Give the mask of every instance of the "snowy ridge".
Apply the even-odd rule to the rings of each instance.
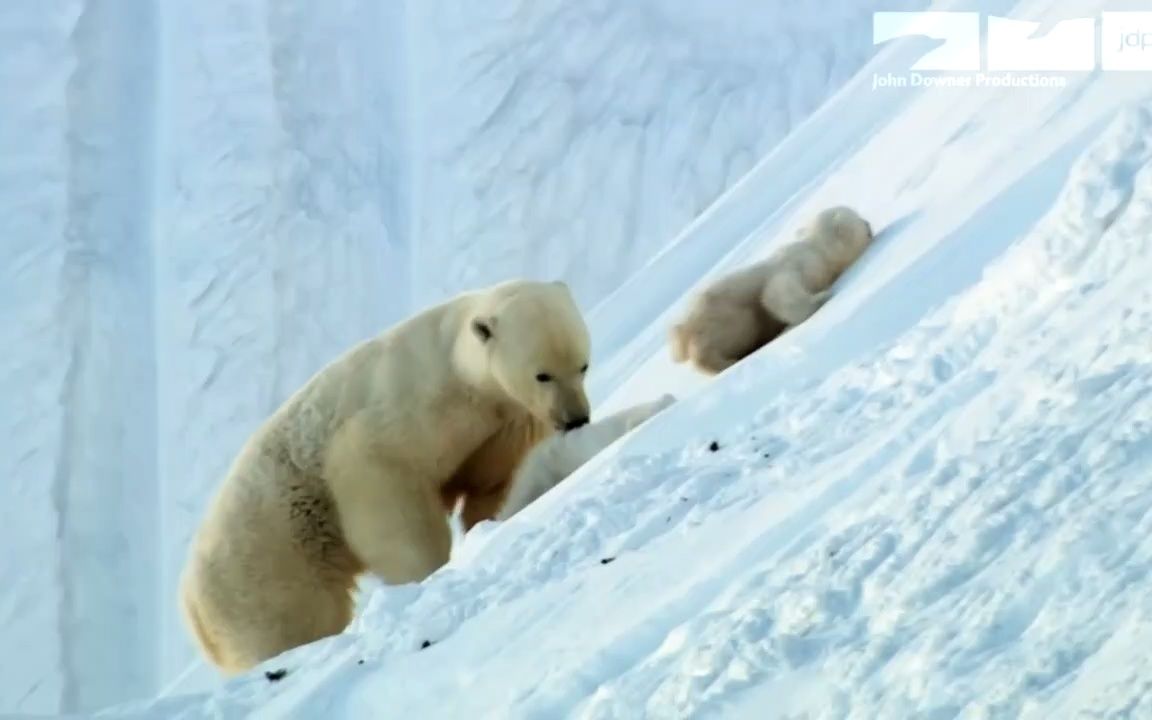
[[[641,393],[651,392],[651,385],[637,382],[636,368],[654,355],[665,356],[666,326],[693,293],[718,276],[766,253],[764,238],[784,234],[787,222],[796,220],[807,193],[834,176],[854,150],[901,112],[907,97],[895,96],[888,102],[874,102],[869,96],[872,75],[903,68],[917,57],[918,49],[908,42],[886,48],[834,94],[715,203],[674,237],[673,241],[591,311],[589,319],[596,340],[597,364],[589,387],[596,406],[609,412],[619,404],[619,396],[609,396],[614,389],[642,387]],[[681,373],[679,380],[698,387],[704,385],[695,373]],[[625,303],[633,312],[621,313],[615,309]]]
[[[1152,330],[1152,293],[1145,280],[1152,257],[1152,104],[1127,111],[1075,162],[1065,187],[1042,220],[990,267],[985,280],[930,315],[901,338],[828,379],[781,393],[743,427],[723,427],[714,453],[700,443],[681,451],[617,458],[608,472],[568,488],[567,497],[515,518],[464,565],[448,569],[421,586],[377,591],[361,625],[363,635],[337,638],[275,660],[296,678],[271,687],[259,674],[236,681],[199,710],[191,697],[167,703],[174,713],[256,711],[253,717],[407,715],[446,717],[497,712],[519,717],[658,718],[787,716],[801,711],[837,717],[951,716],[961,711],[1034,718],[1126,711],[1137,717],[1150,699],[1138,676],[1126,685],[1108,671],[1116,653],[1139,666],[1148,656],[1123,632],[1145,627],[1152,489],[1145,485],[1152,366],[1137,338]]]
[[[508,274],[566,277],[589,309],[595,345],[591,392],[597,414],[674,391],[682,400],[510,521],[476,527],[444,570],[419,586],[376,589],[350,632],[270,661],[289,675],[272,684],[258,671],[211,691],[110,708],[105,717],[635,717],[1029,717],[1141,717],[1152,712],[1147,679],[1149,563],[1148,411],[1152,194],[1152,107],[1145,74],[1082,73],[1059,89],[873,90],[873,73],[902,73],[926,44],[901,40],[868,63],[871,11],[922,7],[913,0],[812,7],[806,2],[500,2],[219,2],[143,11],[85,1],[0,7],[4,109],[0,132],[0,233],[10,244],[0,295],[7,354],[0,364],[7,393],[4,502],[16,519],[1,524],[0,597],[0,711],[85,710],[173,685],[173,692],[212,687],[175,613],[175,585],[187,540],[207,497],[251,428],[334,354],[421,304]],[[701,283],[777,248],[813,212],[834,202],[855,205],[881,232],[876,244],[812,321],[713,381],[669,362],[665,329]],[[1136,5],[1092,0],[954,0],[933,8],[1004,14],[1044,25]]]
[[[834,100],[870,119],[849,152],[850,128],[829,141],[847,143],[833,172],[802,168],[780,181],[767,160],[609,301],[651,318],[612,317],[608,302],[594,316],[594,337],[608,337],[597,360],[598,413],[687,384],[682,400],[507,523],[478,526],[447,568],[420,585],[378,589],[352,631],[268,662],[289,671],[284,681],[270,685],[259,672],[234,680],[214,694],[184,696],[109,714],[118,717],[161,715],[505,717],[766,717],[1139,716],[1150,709],[1147,683],[1135,669],[1147,664],[1149,520],[1147,399],[1152,380],[1144,339],[1151,329],[1152,101],[1140,76],[1088,74],[1070,77],[1066,88],[941,90],[909,93],[889,116],[869,104],[890,103],[858,78]],[[768,252],[812,211],[836,201],[857,205],[881,232],[876,246],[813,320],[719,378],[705,382],[669,365],[662,333],[679,304],[648,299],[649,291],[682,297],[697,281]],[[1044,22],[1071,12],[1055,2],[1017,5],[1016,15]],[[776,151],[780,159],[811,144],[803,128]],[[728,250],[703,249],[711,231]],[[896,51],[871,68],[901,61]]]
[[[801,493],[812,500],[799,513],[810,528],[774,548],[758,547],[741,557],[741,578],[704,613],[672,632],[661,650],[597,692],[586,717],[621,717],[624,709],[644,707],[648,717],[690,717],[723,708],[728,715],[770,706],[779,713],[819,711],[838,717],[908,717],[969,711],[1067,718],[1084,707],[1054,714],[1043,703],[1113,631],[1146,587],[1131,587],[1145,573],[1143,531],[1152,493],[1136,484],[1150,457],[1139,436],[1150,416],[1136,408],[1149,392],[1152,369],[1135,343],[1125,341],[1152,322],[1152,296],[1143,279],[1152,251],[1144,240],[1152,226],[1152,115],[1144,108],[1126,115],[1079,165],[1052,215],[991,269],[989,279],[879,356],[799,395],[786,395],[753,422],[750,439],[734,450],[748,466],[763,465],[755,481],[767,492]],[[764,447],[773,448],[767,461],[755,460]],[[1133,188],[1132,163],[1142,171]]]
[[[1141,91],[1138,77],[1122,75],[1069,75],[1065,88],[1020,89],[873,90],[872,75],[903,72],[918,55],[916,42],[900,42],[883,52],[735,187],[690,226],[656,259],[593,311],[591,318],[601,370],[591,377],[595,406],[606,413],[674,386],[709,390],[717,422],[752,411],[756,396],[729,390],[755,381],[739,366],[719,381],[724,390],[684,367],[671,364],[666,348],[666,330],[693,292],[720,274],[761,257],[790,238],[795,229],[822,206],[845,203],[860,209],[881,235],[876,247],[844,277],[837,298],[776,351],[769,352],[760,372],[782,373],[787,381],[830,374],[848,360],[912,327],[930,308],[979,279],[982,268],[1045,210],[1044,199],[1056,193],[1070,164],[1109,115]],[[1057,22],[1072,13],[1092,15],[1103,6],[1087,2],[1076,8],[1043,2],[1005,3],[984,9],[1039,22]],[[647,323],[612,310],[613,305],[640,306]],[[993,4],[954,2],[945,9],[962,11]],[[670,443],[689,440],[679,435],[662,439]]]

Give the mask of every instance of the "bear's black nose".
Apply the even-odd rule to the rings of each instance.
[[[566,422],[562,428],[566,431],[570,431],[588,424],[589,420],[588,416],[575,418]]]

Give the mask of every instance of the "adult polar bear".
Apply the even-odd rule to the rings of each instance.
[[[420,581],[448,562],[452,538],[447,513],[463,497],[465,527],[496,516],[512,473],[530,448],[551,434],[587,425],[590,410],[583,385],[591,348],[587,328],[566,284],[515,280],[463,294],[420,313],[346,353],[318,373],[274,413],[246,443],[213,500],[193,542],[181,584],[181,603],[190,628],[205,655],[226,674],[241,672],[284,651],[342,631],[351,620],[356,576],[368,571],[391,585]]]
[[[869,247],[873,239],[871,226],[852,208],[837,206],[822,211],[807,225],[799,230],[795,239],[764,260],[721,277],[697,296],[685,317],[671,328],[669,335],[672,358],[677,363],[689,361],[700,371],[709,375],[718,374],[777,337],[789,328],[805,321],[830,298],[832,285]]]

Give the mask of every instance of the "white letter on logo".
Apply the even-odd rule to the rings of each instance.
[[[956,71],[971,72],[980,70],[980,13],[968,12],[876,12],[874,16],[874,45],[900,37],[921,36],[943,41],[942,45],[927,53],[910,69],[914,71]]]
[[[988,71],[1047,71],[1058,72],[1093,71],[1096,65],[1095,46],[1095,18],[1072,19],[1059,22],[1045,34],[1040,35],[1040,23],[990,16],[988,23]]]

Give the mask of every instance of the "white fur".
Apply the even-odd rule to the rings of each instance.
[[[669,337],[674,362],[690,362],[697,370],[710,375],[720,373],[810,317],[830,298],[832,285],[865,251],[873,239],[871,226],[850,207],[834,207],[822,211],[806,226],[799,230],[795,240],[782,247],[766,259],[739,269],[718,279],[694,298],[684,318],[670,328]]]
[[[593,423],[569,432],[551,436],[534,447],[525,457],[514,475],[508,496],[496,519],[505,520],[531,503],[564,480],[600,452],[633,429],[673,404],[676,398],[668,393],[657,400],[631,407]]]

